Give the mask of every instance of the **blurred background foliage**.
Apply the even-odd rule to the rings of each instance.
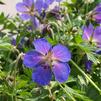
[[[101,56],[99,55],[95,55],[91,50],[95,51],[96,47],[91,45],[87,41],[87,43],[82,40],[82,26],[86,24],[87,23],[86,14],[94,8],[97,4],[101,2],[101,0],[67,0],[61,3],[62,10],[61,13],[63,16],[62,20],[57,20],[52,17],[47,15],[48,19],[48,23],[51,25],[50,28],[53,32],[47,31],[46,33],[42,34],[40,30],[32,30],[30,29],[31,23],[26,21],[27,22],[24,22],[20,19],[18,15],[14,18],[13,18],[8,15],[7,16],[2,12],[0,12],[0,101],[101,101],[101,91],[100,93],[90,84],[88,79],[78,71],[75,67],[71,62],[69,63],[71,68],[71,73],[68,80],[63,84],[62,85],[58,83],[59,82],[53,80],[50,84],[50,85],[42,87],[33,82],[31,78],[32,70],[25,68],[23,64],[22,65],[23,53],[24,53],[33,48],[32,41],[37,38],[44,37],[51,43],[54,45],[58,43],[61,43],[67,46],[68,46],[71,51],[72,55],[72,58],[77,64],[85,73],[88,77],[92,79],[95,84],[101,89]],[[85,68],[84,61],[85,63],[85,54],[89,55],[88,56],[94,63],[90,72],[87,72]],[[16,41],[14,45],[11,44],[12,40],[16,37]],[[2,1],[0,0],[0,4],[6,4]],[[97,24],[93,22],[96,26]]]

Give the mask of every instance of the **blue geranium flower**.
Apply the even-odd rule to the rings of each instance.
[[[95,10],[92,10],[89,14],[90,17],[95,21],[99,23],[101,23],[101,3],[97,5],[94,9]]]
[[[92,18],[96,21],[100,23],[101,23],[101,2],[100,4],[96,6],[97,7],[93,10],[93,14]]]
[[[70,68],[68,64],[65,62],[68,62],[71,58],[71,54],[69,50],[64,46],[60,44],[57,45],[53,47],[52,46],[48,41],[43,38],[39,39],[38,39],[33,42],[34,47],[35,45],[35,50],[32,50],[28,52],[24,55],[24,59],[23,61],[24,65],[30,68],[34,68],[36,70],[34,71],[33,72],[32,77],[33,81],[39,84],[40,85],[45,85],[49,84],[50,81],[52,77],[52,72],[55,76],[55,79],[60,82],[63,82],[67,80],[70,73]]]
[[[31,20],[36,28],[37,27],[38,27],[40,23],[36,16],[35,16],[37,12],[35,11],[39,10],[39,9],[38,5],[35,4],[35,0],[23,0],[23,2],[20,2],[16,4],[16,8],[18,12],[19,11],[21,13],[20,16],[22,20]],[[40,6],[40,8],[41,8],[41,7]]]
[[[56,0],[23,0],[23,2],[20,2],[16,4],[16,8],[18,12],[19,11],[21,13],[20,16],[22,20],[29,20],[30,19],[33,23],[33,24],[35,27],[36,29],[40,24],[40,22],[37,16],[40,16],[43,10],[46,10],[49,6],[51,4]],[[57,0],[55,1],[60,2],[60,0]]]
[[[82,38],[87,41],[93,42],[98,46],[96,47],[101,48],[101,26],[97,26],[95,29],[94,27],[91,23],[87,26],[84,26],[83,29],[83,34]],[[91,66],[92,68],[93,63],[90,59],[89,61],[86,55],[86,58],[85,65],[87,72],[90,72],[91,70]],[[101,50],[96,50],[95,52],[96,54],[101,55]]]
[[[84,26],[83,30],[83,34],[82,38],[85,40],[93,42],[100,48],[101,48],[101,26],[97,26],[94,30],[94,26],[90,23],[88,26]]]

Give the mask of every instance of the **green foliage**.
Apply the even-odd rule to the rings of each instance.
[[[63,15],[63,19],[61,20],[57,20],[47,15],[48,19],[47,21],[50,26],[48,32],[43,34],[41,33],[40,29],[36,30],[34,27],[32,31],[28,28],[31,26],[31,22],[21,20],[18,15],[14,18],[10,18],[9,16],[5,16],[4,13],[0,13],[0,101],[100,101],[101,99],[101,55],[95,54],[95,51],[98,49],[95,44],[89,42],[85,42],[82,38],[82,26],[89,20],[86,18],[86,14],[94,8],[96,4],[100,3],[101,1],[101,0],[96,0],[90,4],[86,4],[83,0],[67,0],[63,2],[62,1],[61,6],[65,9],[62,9],[61,14]],[[51,81],[50,85],[44,86],[40,86],[34,82],[32,80],[32,70],[28,68],[26,68],[23,64],[23,59],[24,53],[34,48],[32,44],[33,40],[43,37],[44,37],[53,45],[60,43],[68,47],[71,51],[72,55],[72,59],[70,63],[71,71],[71,73],[68,79],[65,83],[61,84],[54,80],[54,76]],[[90,60],[93,62],[92,69],[89,73],[85,69],[85,55],[87,55],[88,60]],[[12,38],[14,36],[16,36],[16,44],[15,46],[11,44]],[[24,37],[25,40],[23,45],[22,46],[21,41]],[[0,1],[0,4],[4,4],[3,1]],[[95,25],[96,27],[96,23],[93,22]]]

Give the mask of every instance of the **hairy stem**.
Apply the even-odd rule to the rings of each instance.
[[[68,96],[68,98],[69,96],[72,101],[76,101],[76,99],[68,92],[66,90],[62,85],[58,82],[59,85]]]
[[[98,89],[99,93],[101,93],[101,89],[90,79],[88,75],[86,75],[84,71],[72,60],[71,59],[71,63],[83,74],[81,75],[84,75],[89,81],[96,89],[97,91]]]

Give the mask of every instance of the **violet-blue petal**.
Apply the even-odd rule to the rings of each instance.
[[[41,38],[36,40],[33,42],[33,43],[35,47],[35,50],[44,55],[48,53],[52,46],[51,45],[48,41],[43,38]]]
[[[34,3],[35,0],[23,0],[23,2],[26,6],[31,7]]]
[[[56,2],[60,2],[62,0],[56,0]]]
[[[37,0],[34,6],[35,6],[36,9],[40,14],[41,12],[45,1],[43,0]]]
[[[32,17],[28,14],[21,14],[20,17],[22,20],[28,20]]]
[[[87,26],[84,26],[83,30],[83,34],[82,38],[85,40],[91,41],[90,40],[90,39],[93,33],[94,29],[93,25],[91,23]]]
[[[96,12],[101,12],[101,3],[99,4],[98,4],[94,10]]]
[[[32,51],[27,52],[24,56],[23,63],[24,65],[30,68],[32,68],[37,65],[42,61],[42,55],[41,54],[37,52],[32,50]]]
[[[46,0],[46,3],[49,5],[53,3],[55,1],[53,0]]]
[[[97,21],[101,21],[101,12],[99,13],[97,13],[93,15],[93,19]]]
[[[94,42],[95,42],[101,45],[101,26],[100,26],[96,27],[96,28],[94,32],[93,38]]]
[[[67,47],[64,46],[60,44],[59,44],[55,46],[54,46],[52,50],[52,58],[59,61],[64,62],[66,62],[70,60],[71,58],[71,54]]]
[[[28,10],[26,6],[25,7],[24,3],[17,3],[16,6],[17,11],[22,12],[26,12]]]
[[[49,67],[38,66],[34,72],[33,71],[32,77],[33,81],[39,84],[40,85],[44,85],[42,86],[47,85],[49,84],[52,77],[52,75],[51,71]]]
[[[70,73],[70,68],[68,64],[67,63],[57,62],[55,63],[54,64],[54,65],[52,69],[53,72],[55,76],[55,79],[60,82],[61,82],[61,83],[66,81],[67,80]]]
[[[49,6],[46,2],[43,4],[43,9],[46,10]]]
[[[31,17],[32,22],[34,26],[34,28],[38,28],[40,24],[39,20],[35,17],[33,17],[35,16]]]
[[[101,55],[101,48],[100,50],[96,50],[95,53]]]

